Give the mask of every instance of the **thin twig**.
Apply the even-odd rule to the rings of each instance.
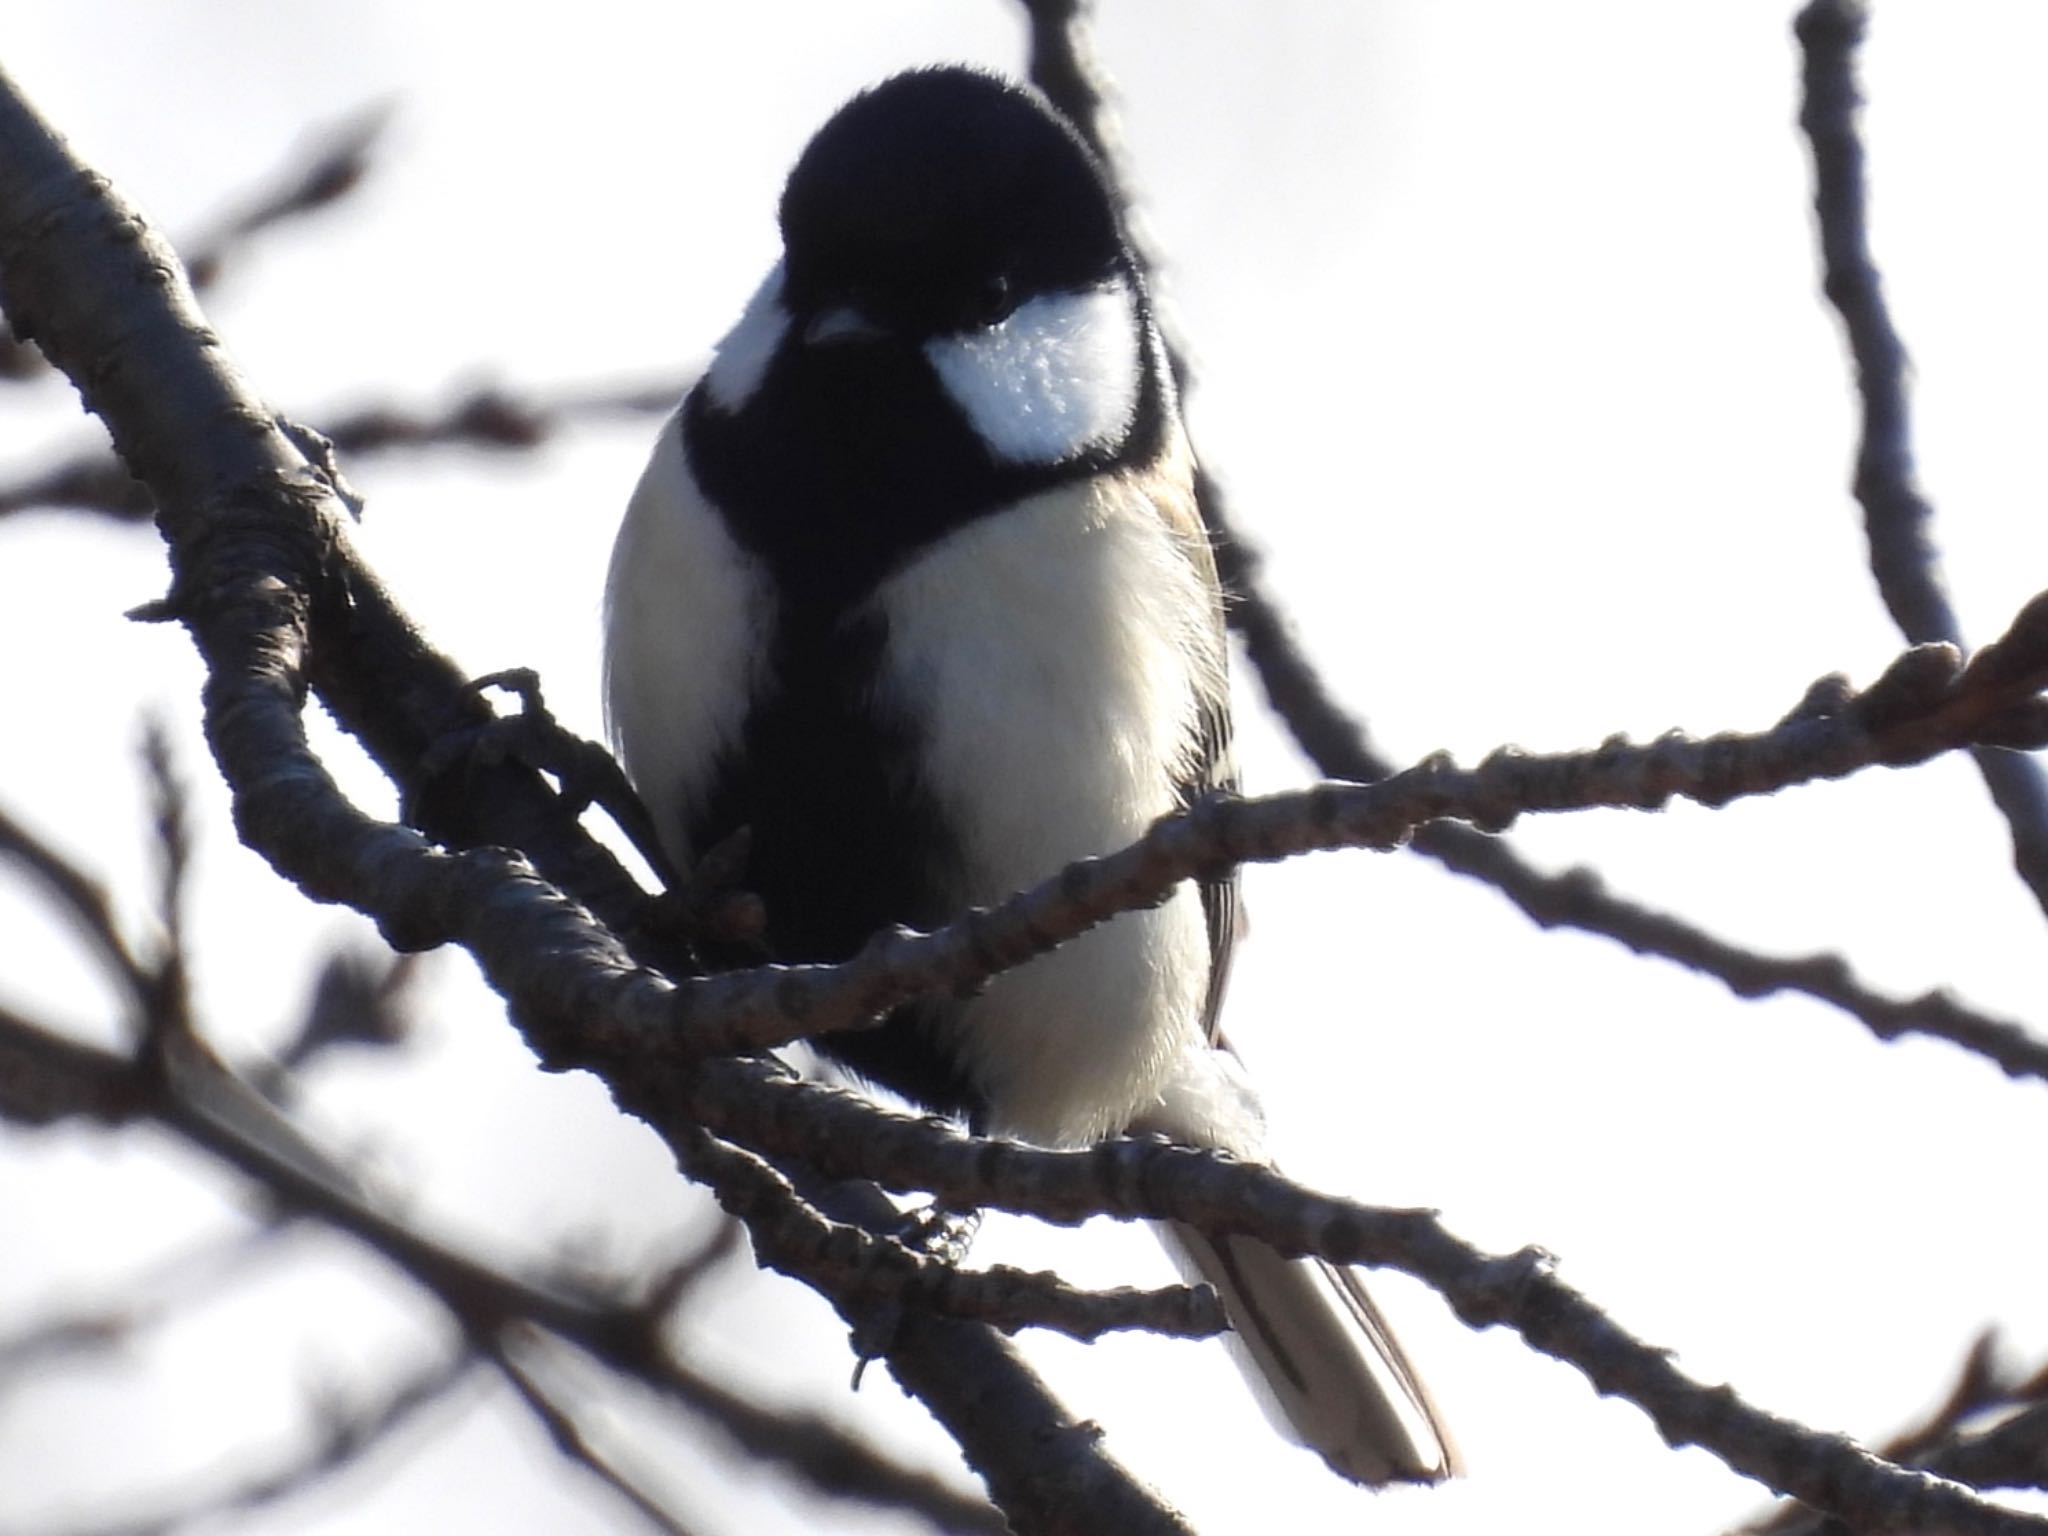
[[[1019,1368],[1012,1343],[985,1326],[859,1297],[828,1297],[850,1325],[864,1354],[877,1351],[902,1389],[920,1401],[956,1443],[968,1465],[983,1479],[1015,1536],[1042,1532],[1046,1536],[1193,1536],[1183,1516],[1108,1454],[1100,1427],[1069,1412],[1031,1371]],[[885,1195],[871,1183],[851,1178],[804,1191],[831,1218],[869,1230],[882,1230],[902,1220]],[[1020,1456],[1014,1440],[1020,1429],[1034,1437],[1033,1454]],[[681,1129],[670,1144],[681,1150],[696,1132]],[[810,1164],[798,1162],[814,1185],[820,1182]]]
[[[244,1272],[279,1252],[277,1240],[290,1226],[278,1221],[245,1228],[224,1239],[213,1239],[153,1264],[119,1284],[102,1288],[120,1299],[89,1303],[70,1299],[51,1305],[48,1314],[0,1333],[0,1395],[27,1382],[31,1373],[60,1360],[121,1350],[143,1332],[173,1319],[196,1297],[214,1297],[242,1278]]]
[[[252,1134],[223,1115],[197,1110],[180,1095],[195,1090],[200,1073],[229,1078],[226,1067],[208,1061],[173,1079],[98,1047],[70,1042],[0,1009],[0,1113],[8,1109],[8,1063],[13,1057],[37,1062],[53,1081],[48,1093],[81,1097],[89,1091],[121,1102],[124,1119],[146,1117],[167,1126],[257,1183],[283,1205],[355,1237],[448,1309],[467,1334],[478,1337],[520,1320],[542,1327],[717,1428],[748,1455],[781,1467],[827,1495],[906,1510],[942,1530],[995,1530],[988,1507],[924,1473],[905,1468],[816,1416],[764,1409],[683,1365],[664,1341],[663,1328],[680,1290],[702,1269],[697,1259],[675,1266],[642,1297],[621,1302],[606,1298],[607,1286],[555,1284],[517,1278],[450,1248],[364,1200],[341,1175],[311,1168],[309,1154],[281,1151],[275,1136]]]
[[[1537,925],[1600,932],[1635,951],[1670,959],[1719,981],[1738,997],[1801,996],[1836,1007],[1887,1043],[1909,1035],[1938,1040],[1984,1058],[2012,1078],[2048,1081],[2048,1042],[2018,1021],[1999,1018],[1967,1005],[1941,988],[1910,997],[1889,996],[1864,983],[1841,955],[1823,952],[1800,955],[1765,955],[1727,941],[1668,914],[1636,905],[1605,890],[1598,873],[1582,867],[1524,880],[1518,858],[1505,842],[1450,824],[1439,824],[1419,830],[1416,845],[1428,840],[1452,858],[1497,865],[1488,878]],[[1451,833],[1467,833],[1452,845]]]
[[[357,1465],[379,1449],[395,1443],[416,1450],[424,1443],[417,1424],[424,1411],[447,1399],[470,1377],[475,1361],[463,1350],[400,1381],[376,1402],[342,1411],[331,1405],[319,1405],[313,1443],[261,1472],[203,1492],[168,1491],[122,1497],[143,1513],[62,1528],[61,1536],[170,1536],[187,1527],[256,1513],[300,1496],[326,1480]],[[28,1536],[27,1528],[13,1528],[6,1536]],[[60,1536],[55,1530],[41,1536]]]
[[[241,195],[238,208],[219,217],[214,228],[181,243],[181,255],[195,287],[203,291],[219,282],[226,271],[245,254],[258,236],[332,205],[358,189],[374,168],[376,156],[394,112],[391,103],[378,101],[303,133],[283,164],[262,183]]]
[[[637,416],[672,410],[687,381],[670,379],[637,384],[603,384],[542,390],[481,385],[441,408],[410,407],[389,403],[311,415],[336,452],[353,456],[451,448],[487,452],[528,451],[587,421],[621,415]],[[156,511],[149,494],[117,457],[102,448],[80,452],[0,488],[0,517],[27,511],[68,510],[90,513],[125,522],[148,522]]]
[[[122,933],[107,891],[49,845],[0,808],[0,861],[17,865],[53,897],[60,912],[86,940],[111,973],[129,1003],[138,1009],[146,1006],[151,986],[150,972],[132,950]]]
[[[952,1317],[983,1321],[1009,1334],[1027,1327],[1049,1329],[1086,1342],[1119,1330],[1142,1330],[1173,1337],[1202,1338],[1222,1333],[1229,1325],[1213,1289],[1182,1287],[1088,1291],[1071,1286],[1049,1271],[1025,1272],[1004,1265],[976,1272],[920,1253],[851,1224],[830,1221],[803,1200],[784,1178],[761,1159],[709,1136],[671,1138],[671,1145],[686,1149],[685,1164],[692,1177],[712,1189],[727,1212],[744,1222],[763,1263],[843,1302],[920,1307]]]
[[[1056,1152],[967,1135],[937,1122],[886,1111],[847,1093],[776,1076],[757,1063],[737,1060],[665,1080],[677,1102],[635,1106],[658,1125],[688,1117],[725,1135],[799,1159],[825,1173],[934,1194],[950,1206],[1008,1210],[1067,1225],[1098,1215],[1185,1222],[1207,1232],[1250,1234],[1289,1254],[1315,1253],[1336,1263],[1394,1267],[1436,1288],[1471,1327],[1508,1326],[1535,1348],[1575,1367],[1601,1392],[1639,1406],[1671,1445],[1699,1445],[1739,1473],[1846,1519],[1858,1532],[2041,1533],[2048,1518],[1999,1509],[1954,1482],[1892,1465],[1842,1437],[1808,1428],[1749,1404],[1731,1388],[1698,1383],[1678,1368],[1672,1353],[1633,1336],[1559,1276],[1540,1250],[1491,1255],[1450,1232],[1433,1212],[1379,1208],[1312,1192],[1265,1168],[1154,1140],[1121,1139],[1086,1151]]]
[[[195,288],[206,289],[265,232],[340,200],[360,185],[373,165],[375,151],[390,114],[387,106],[363,108],[303,136],[278,169],[254,190],[242,196],[240,210],[222,218],[215,229],[185,242],[186,264]],[[47,366],[36,348],[10,332],[0,331],[0,381],[38,377]]]
[[[1409,846],[1455,873],[1492,885],[1537,925],[1586,931],[1715,978],[1743,998],[1790,992],[1845,1011],[1885,1040],[1916,1032],[1986,1055],[2012,1076],[2042,1076],[2048,1051],[2020,1025],[1985,1015],[1938,991],[1911,999],[1892,998],[1863,982],[1843,958],[1832,955],[1777,956],[1736,944],[1688,920],[1610,891],[1596,872],[1581,867],[1554,874],[1536,868],[1505,838],[1452,822],[1419,828]],[[1235,518],[1221,483],[1207,468],[1197,468],[1197,499],[1214,545],[1220,578],[1229,597],[1228,617],[1271,707],[1324,778],[1370,783],[1390,776],[1398,766],[1374,747],[1361,721],[1341,706],[1288,625],[1264,578],[1260,553]],[[1076,127],[1109,169],[1127,215],[1135,208],[1100,68],[1092,52],[1085,7],[1076,0],[1021,0],[1031,29],[1031,79]],[[1167,350],[1184,391],[1193,385],[1186,344],[1169,333]],[[1141,260],[1155,270],[1158,258],[1139,244]]]
[[[1709,805],[1840,775],[1868,765],[1921,760],[1939,745],[1975,739],[2037,740],[2048,726],[2048,705],[2035,692],[2048,678],[2048,594],[2028,604],[2007,634],[1965,667],[1947,646],[1907,651],[1863,693],[1815,689],[1830,702],[1799,710],[1766,731],[1691,739],[1673,733],[1643,747],[1616,738],[1592,751],[1546,755],[1499,749],[1468,771],[1440,755],[1370,786],[1327,784],[1305,791],[1241,800],[1215,799],[1159,821],[1140,841],[1114,854],[1073,864],[1035,888],[927,935],[900,928],[879,934],[845,964],[773,966],[683,982],[664,1005],[659,980],[618,977],[611,1009],[579,1015],[574,1035],[548,1047],[573,1059],[577,1047],[637,1057],[762,1048],[836,1029],[867,1027],[918,995],[976,985],[1122,913],[1155,905],[1180,881],[1229,864],[1275,861],[1319,849],[1396,847],[1424,824],[1446,818],[1499,827],[1524,813],[1606,807],[1657,808],[1680,796]],[[2021,1037],[1994,1041],[2008,1070],[2048,1076],[2048,1050]]]
[[[611,1458],[595,1446],[573,1414],[516,1361],[501,1341],[486,1341],[486,1355],[548,1434],[551,1441],[566,1460],[584,1470],[634,1510],[649,1527],[668,1536],[695,1536],[694,1527],[687,1525],[633,1480]]]
[[[271,1080],[260,1083],[267,1096],[274,1096],[319,1056],[342,1045],[385,1050],[403,1044],[414,1029],[413,991],[421,973],[421,957],[342,946],[328,955],[320,967],[305,1006],[292,1034],[278,1048]]]
[[[1995,1334],[1987,1330],[1974,1344],[1946,1398],[1926,1419],[1886,1441],[1880,1453],[1899,1464],[1924,1469],[1977,1488],[2040,1488],[2048,1484],[2048,1370],[2021,1379],[1999,1364]],[[1787,1501],[1740,1526],[1730,1536],[1857,1536],[1840,1518]]]
[[[1799,120],[1811,144],[1816,180],[1814,199],[1827,296],[1840,314],[1853,358],[1862,413],[1854,492],[1864,511],[1872,572],[1885,604],[1908,642],[1962,644],[1962,629],[1947,594],[1932,530],[1934,509],[1917,482],[1909,405],[1907,353],[1887,307],[1868,237],[1863,149],[1856,118],[1861,99],[1854,63],[1868,20],[1863,0],[1815,0],[1800,13],[1795,29],[1803,51],[1804,99]],[[2014,868],[2044,911],[2048,911],[2048,783],[2035,762],[2010,752],[1979,748],[1972,755],[2011,834]]]

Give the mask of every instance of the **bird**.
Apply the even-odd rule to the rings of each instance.
[[[943,64],[896,74],[847,101],[801,150],[779,198],[781,254],[660,433],[616,537],[606,591],[604,692],[614,748],[678,868],[744,837],[743,885],[766,913],[760,934],[703,945],[711,965],[842,961],[891,924],[930,929],[1136,839],[1158,818],[1235,788],[1224,601],[1193,487],[1193,459],[1149,291],[1104,168],[1068,122],[1031,88],[978,68]],[[1264,1160],[1264,1114],[1218,1019],[1239,919],[1235,869],[1182,885],[1157,908],[1126,913],[963,996],[928,997],[897,1008],[878,1027],[818,1037],[816,1050],[856,1078],[983,1133],[1068,1148],[1131,1132]],[[1185,1270],[1217,1289],[1240,1362],[1274,1425],[1354,1482],[1436,1482],[1458,1467],[1429,1395],[1359,1280],[1350,1270],[1167,1222],[1160,1233]]]

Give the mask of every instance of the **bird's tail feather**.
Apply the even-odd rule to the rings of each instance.
[[[1215,1288],[1234,1329],[1233,1352],[1277,1429],[1320,1454],[1339,1475],[1370,1485],[1398,1482],[1435,1483],[1460,1471],[1456,1450],[1440,1423],[1428,1394],[1356,1274],[1318,1259],[1289,1260],[1265,1244],[1243,1236],[1212,1238],[1176,1222],[1156,1227],[1164,1244],[1199,1278]]]

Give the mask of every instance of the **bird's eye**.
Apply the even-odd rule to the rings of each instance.
[[[1011,282],[1007,275],[998,273],[984,279],[974,294],[971,307],[973,318],[981,325],[991,327],[997,325],[1013,311],[1016,305]]]

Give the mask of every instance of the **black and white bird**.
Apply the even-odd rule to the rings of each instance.
[[[1026,89],[965,67],[901,74],[853,99],[823,126],[795,164],[779,206],[784,252],[662,433],[619,532],[608,583],[606,696],[620,756],[678,865],[750,828],[744,887],[765,900],[766,939],[720,961],[841,961],[885,924],[930,928],[1134,840],[1156,819],[1233,782],[1223,609],[1211,551],[1193,502],[1191,459],[1147,292],[1101,170],[1069,126]],[[859,1076],[982,1131],[1068,1147],[1133,1130],[1262,1158],[1262,1113],[1216,1022],[1236,924],[1234,875],[1188,885],[1158,909],[1129,913],[962,998],[933,998],[901,1008],[879,1028],[821,1038],[817,1047]],[[1321,1263],[1288,1261],[1259,1243],[1169,1227],[1161,1234],[1222,1296],[1250,1376],[1278,1425],[1358,1482],[1434,1481],[1455,1469],[1426,1393],[1355,1276]]]

